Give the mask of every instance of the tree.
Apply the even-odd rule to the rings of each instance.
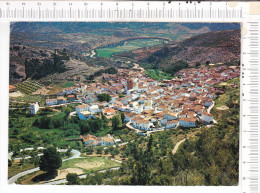
[[[202,64],[200,62],[196,62],[195,66],[198,67]]]
[[[109,94],[105,93],[101,93],[100,95],[99,93],[97,97],[100,102],[105,101],[109,102],[111,100],[111,96]]]
[[[66,115],[67,118],[72,110],[70,107],[66,107],[64,111]]]
[[[104,154],[108,154],[109,152],[109,148],[105,148],[107,149],[104,149]]]
[[[98,147],[97,150],[97,154],[100,154],[101,155],[103,151],[103,148],[102,147]]]
[[[210,63],[210,61],[206,61],[206,65],[209,65]]]
[[[74,173],[69,173],[66,177],[66,178],[68,182],[67,184],[70,185],[79,185],[80,184],[78,175]]]
[[[88,147],[87,149],[86,147],[86,151],[87,155],[91,155],[93,152],[94,151],[92,147]]]
[[[122,124],[124,122],[125,118],[125,116],[124,112],[122,112],[120,113]]]
[[[12,162],[9,158],[8,160],[8,167],[11,167],[12,166]]]
[[[50,129],[51,127],[51,119],[45,115],[46,116],[41,117],[40,119],[36,119],[33,124],[35,126],[37,126],[42,129]]]
[[[35,157],[34,159],[33,157],[33,163],[35,167],[38,167],[39,166],[39,162],[40,158],[39,157]]]
[[[122,118],[118,116],[120,115],[115,115],[112,119],[112,126],[113,130],[118,130],[119,129],[121,124],[122,124],[121,119]]]
[[[72,149],[70,147],[66,152],[65,154],[66,156],[70,156]]]
[[[62,164],[62,160],[60,156],[59,151],[58,153],[55,147],[51,147],[46,149],[45,149],[42,156],[41,157],[39,162],[40,170],[44,171],[48,171],[46,172],[51,173],[55,171],[59,168],[60,168]]]
[[[119,154],[119,150],[116,148],[114,148],[111,152],[111,154],[114,158],[114,156]]]

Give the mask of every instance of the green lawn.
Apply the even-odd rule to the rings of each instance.
[[[143,72],[148,75],[150,78],[161,81],[161,80],[165,79],[169,79],[173,78],[171,75],[171,74],[164,72],[161,71],[157,69],[156,70],[152,69],[148,69]]]
[[[110,57],[111,55],[120,53],[136,49],[144,47],[154,46],[157,45],[162,44],[164,40],[150,39],[145,39],[141,40],[134,40],[127,42],[125,42],[125,44],[121,46],[117,46],[108,48],[104,48],[98,49],[96,50],[97,54],[97,56],[102,57]]]
[[[85,157],[83,158],[75,158],[77,159],[68,160],[62,163],[62,167],[59,169],[74,168],[78,168],[83,169],[84,172],[88,172],[90,171],[92,172],[110,168],[116,167],[120,166],[120,163],[112,161],[110,158],[106,157]]]
[[[63,84],[62,87],[65,88],[74,86],[75,82],[67,82]]]

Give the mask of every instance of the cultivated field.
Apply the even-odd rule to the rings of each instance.
[[[141,40],[140,39],[136,40],[127,41],[121,46],[117,46],[108,48],[104,48],[98,49],[96,50],[97,54],[97,56],[102,57],[110,57],[111,55],[120,53],[136,49],[145,47],[158,45],[163,43],[164,41],[165,40],[153,39],[145,39]]]

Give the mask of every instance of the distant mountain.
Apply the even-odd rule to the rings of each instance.
[[[147,63],[162,68],[174,64],[174,62],[181,60],[186,62],[196,64],[194,63],[199,62],[205,64],[206,61],[209,61],[213,63],[224,62],[235,60],[239,60],[240,56],[240,30],[228,30],[224,31],[216,31],[194,36],[176,44],[167,44],[153,47],[148,49],[144,48],[121,54],[119,56],[129,57],[136,60],[140,62]]]
[[[183,23],[180,25],[182,25],[191,29],[199,29],[206,26],[212,31],[229,30],[233,30],[240,29],[240,24],[238,23]]]
[[[16,22],[11,24],[11,31],[16,32],[42,33],[86,33],[95,31],[100,30],[98,31],[107,30],[118,30],[122,31],[124,29],[132,30],[133,31],[143,29],[157,30],[160,29],[174,29],[178,28],[182,26],[186,27],[192,30],[196,30],[200,29],[204,27],[208,27],[210,31],[225,30],[232,30],[241,28],[239,23],[168,23],[160,22],[162,23],[151,22],[147,23],[143,22],[65,22]]]

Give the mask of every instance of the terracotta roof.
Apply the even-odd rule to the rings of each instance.
[[[14,86],[10,85],[9,86],[9,90],[11,90],[15,88]]]
[[[173,121],[167,121],[167,124],[174,123],[178,123],[180,121],[176,120],[171,120]]]
[[[104,113],[114,113],[116,111],[114,109],[108,108],[106,109],[104,109]]]
[[[189,118],[181,117],[180,119],[181,121],[192,122],[196,122],[198,120],[195,118]]]
[[[82,104],[82,105],[75,106],[78,108],[84,108],[90,106],[86,104]]]
[[[213,115],[208,113],[204,111],[204,112],[201,113],[205,115],[208,116],[213,116]]]

